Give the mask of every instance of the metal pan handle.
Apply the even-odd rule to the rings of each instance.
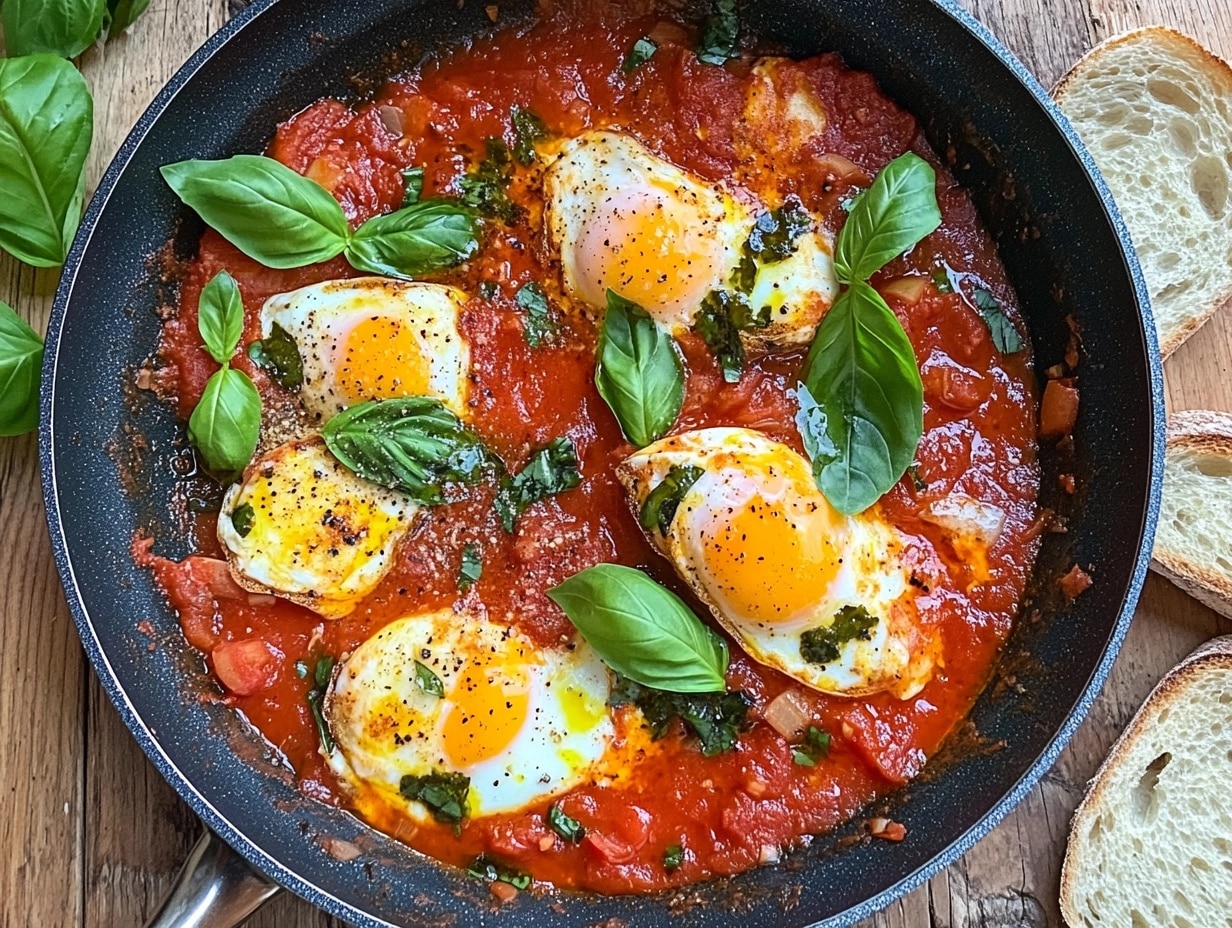
[[[244,859],[207,828],[188,858],[170,892],[145,928],[234,928],[278,891],[279,887],[263,875],[252,869]]]

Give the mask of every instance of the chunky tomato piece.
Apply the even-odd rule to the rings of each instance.
[[[211,656],[215,672],[222,683],[233,695],[250,696],[264,689],[273,682],[278,666],[278,658],[263,639],[248,639],[223,643],[212,649]]]

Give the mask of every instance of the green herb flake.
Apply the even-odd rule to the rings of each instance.
[[[548,808],[547,818],[548,824],[560,837],[571,843],[579,843],[585,835],[585,829],[580,823],[563,812],[558,805],[554,804]]]
[[[512,532],[517,518],[536,502],[577,487],[582,482],[575,447],[570,439],[561,436],[535,452],[520,473],[504,480],[494,503],[505,532]]]
[[[542,119],[529,110],[515,105],[511,111],[511,122],[514,136],[513,155],[516,161],[523,166],[529,166],[535,162],[537,155],[535,148],[536,145],[551,138],[551,134]]]
[[[864,606],[845,605],[839,609],[829,627],[808,629],[801,636],[800,654],[806,662],[818,664],[828,664],[838,659],[843,645],[852,640],[870,640],[871,631],[880,620],[868,612]]]
[[[656,530],[662,535],[667,535],[680,503],[684,496],[704,473],[702,468],[692,465],[673,465],[663,480],[650,491],[642,505],[639,516],[640,524],[648,530]]]
[[[829,734],[815,726],[810,725],[805,734],[803,741],[793,749],[793,762],[798,765],[812,767],[819,760],[829,755],[831,739]]]
[[[330,682],[335,664],[334,658],[329,656],[325,656],[319,659],[315,667],[313,677],[316,687],[323,690],[327,688]]]
[[[697,737],[703,756],[711,757],[732,750],[754,702],[742,691],[690,693],[674,693],[643,686],[621,675],[617,680],[608,699],[611,706],[633,704],[641,711],[654,740],[658,741],[670,732],[674,721],[678,719],[684,724],[686,731]]]
[[[304,377],[302,359],[297,345],[293,337],[278,323],[273,322],[270,333],[266,338],[250,343],[247,350],[248,357],[282,388],[291,391],[297,391],[302,385]]]
[[[241,538],[247,537],[251,531],[255,517],[255,511],[252,505],[246,502],[232,510],[230,517],[234,528]]]
[[[740,26],[736,0],[716,0],[703,28],[700,42],[697,52],[698,59],[704,63],[721,66],[730,60],[739,57],[738,39]]]
[[[926,492],[929,486],[928,482],[922,477],[920,470],[920,466],[918,462],[913,462],[908,469],[908,473],[912,481],[916,493],[921,493]]]
[[[331,755],[336,747],[323,711],[324,691],[315,688],[309,691],[306,698],[316,727],[321,745],[326,755]]]
[[[999,301],[987,289],[977,288],[973,294],[974,303],[979,314],[987,326],[994,345],[1001,354],[1008,355],[1022,351],[1025,346],[1023,339],[1006,314]]]
[[[798,239],[813,228],[813,218],[798,197],[792,196],[787,199],[782,206],[775,210],[761,213],[757,218],[744,248],[763,264],[782,262],[796,252]]]
[[[511,225],[522,217],[522,209],[510,200],[506,187],[512,175],[512,157],[507,145],[500,138],[492,138],[487,141],[487,155],[474,169],[457,181],[461,203],[478,211],[482,215]]]
[[[296,676],[300,679],[307,679],[309,672],[308,663],[304,660],[301,659],[296,661],[293,666]]]
[[[311,668],[307,661],[297,661],[295,665],[296,674],[302,679],[307,679],[311,675],[312,687],[306,695],[306,700],[313,718],[322,748],[327,755],[333,754],[335,743],[323,710],[326,693],[332,678],[335,662],[334,658],[329,656],[321,656]]]
[[[431,811],[436,821],[448,824],[459,825],[468,814],[467,802],[470,785],[470,777],[459,773],[434,771],[426,775],[406,775],[401,778],[399,789],[402,796],[409,800],[420,802]]]
[[[414,664],[416,684],[422,692],[435,697],[444,697],[445,693],[442,681],[434,672],[420,661],[416,660]]]
[[[953,293],[954,289],[953,283],[947,268],[943,266],[933,267],[930,274],[931,279],[935,288],[939,294],[946,295]]]
[[[678,869],[683,863],[684,857],[684,852],[680,843],[666,847],[663,856],[663,865],[665,869],[670,871]]]
[[[541,285],[532,281],[523,285],[517,292],[516,302],[523,311],[523,328],[525,340],[530,347],[535,349],[554,338],[559,328],[559,318],[553,310]]]
[[[479,580],[482,574],[483,564],[481,553],[478,545],[474,543],[469,543],[463,548],[457,584],[459,592],[465,592]]]
[[[794,749],[792,753],[793,762],[797,765],[811,767],[815,766],[816,762],[809,754],[799,749]]]
[[[508,867],[495,861],[486,855],[480,855],[468,867],[467,872],[470,876],[490,883],[499,881],[510,885],[519,890],[526,890],[532,884],[532,876]]]
[[[495,281],[489,280],[482,280],[479,285],[478,291],[481,298],[488,301],[494,300],[498,295],[500,291],[500,287]]]
[[[421,167],[413,167],[402,170],[402,176],[404,180],[404,195],[401,207],[411,206],[420,202],[422,195],[425,177],[425,169]]]
[[[659,47],[650,37],[640,37],[631,47],[622,64],[621,69],[623,74],[629,75],[651,59],[657,52]]]
[[[724,290],[714,290],[707,295],[695,317],[694,329],[702,337],[720,365],[726,383],[737,383],[744,369],[745,354],[740,335],[742,331],[766,327],[770,324],[771,312],[769,305],[754,311],[745,295]]]

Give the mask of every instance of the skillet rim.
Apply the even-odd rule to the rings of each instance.
[[[83,646],[102,687],[147,757],[197,816],[257,870],[331,914],[362,926],[398,927],[345,902],[270,856],[218,811],[174,763],[142,719],[120,683],[87,612],[69,555],[64,521],[61,517],[54,450],[53,391],[67,310],[80,267],[102,213],[139,145],[185,86],[220,49],[280,1],[257,0],[213,33],[156,95],[116,152],[90,201],[62,271],[47,329],[40,393],[39,451],[43,496],[54,560]],[[1098,198],[1117,241],[1137,304],[1151,397],[1150,418],[1152,445],[1149,490],[1140,526],[1135,563],[1111,633],[1078,699],[1046,746],[1009,789],[966,832],[910,874],[861,903],[815,924],[814,928],[835,928],[854,924],[915,889],[956,860],[992,830],[1021,800],[1056,760],[1086,716],[1102,688],[1132,620],[1149,565],[1162,488],[1166,424],[1162,365],[1148,292],[1128,229],[1103,177],[1071,124],[1031,72],[978,20],[952,0],[924,0],[946,14],[998,59],[1035,101],[1079,161]]]

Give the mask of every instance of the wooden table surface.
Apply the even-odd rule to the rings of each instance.
[[[8,579],[0,585],[0,737],[0,928],[124,928],[141,925],[163,896],[201,828],[197,820],[146,760],[102,692],[85,659],[52,563],[39,490],[36,440],[31,436],[0,441],[0,548]],[[957,863],[868,922],[866,928],[1061,925],[1056,901],[1060,866],[1070,814],[1108,747],[1159,677],[1197,644],[1230,626],[1155,575],[1150,576],[1126,643],[1106,687],[1070,746],[1014,813]],[[1049,87],[1091,44],[1125,29],[1150,23],[1165,23],[1186,32],[1226,58],[1232,58],[1232,7],[1227,0],[963,0]],[[95,143],[88,168],[92,186],[149,100],[191,53],[245,3],[229,0],[157,0],[129,34],[87,52],[80,63],[96,99]],[[1169,408],[1232,409],[1232,311],[1224,311],[1169,360],[1166,368]],[[0,297],[41,331],[45,328],[57,279],[56,271],[36,271],[0,256]],[[341,924],[285,892],[249,919],[254,928],[319,928]]]

